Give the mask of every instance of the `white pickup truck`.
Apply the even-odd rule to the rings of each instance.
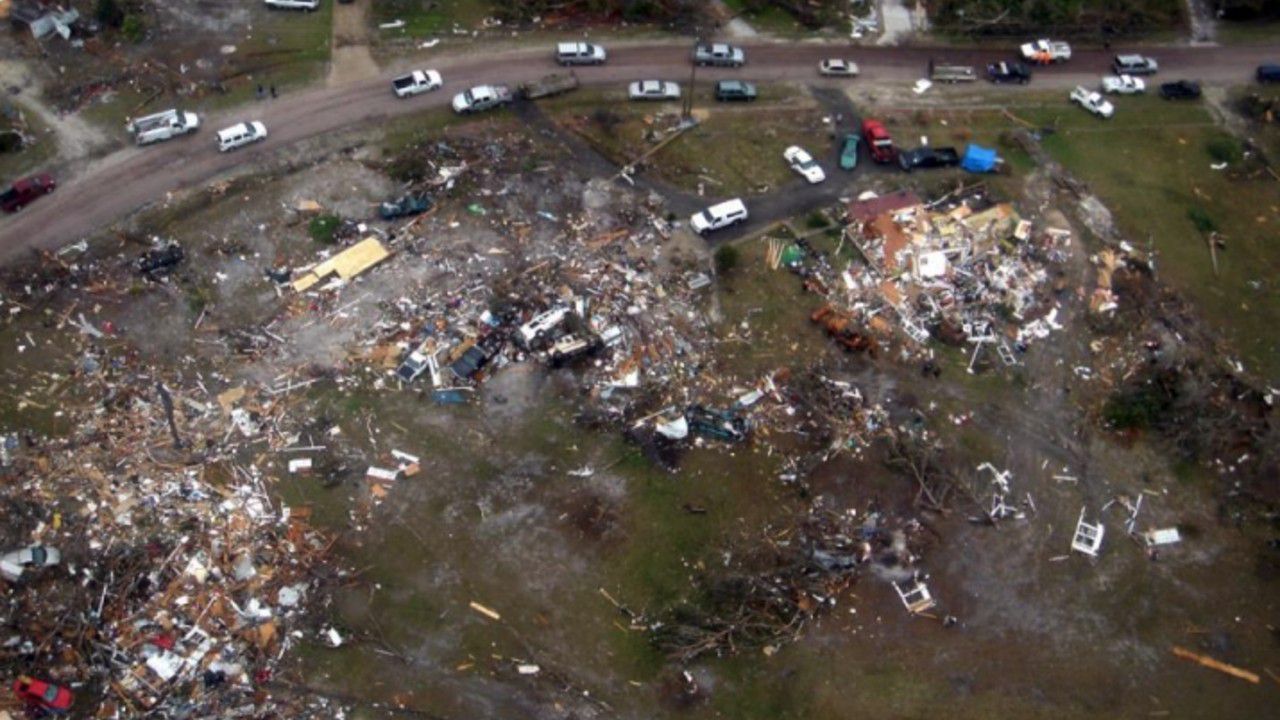
[[[1021,45],[1020,50],[1021,58],[1028,62],[1044,65],[1071,60],[1072,54],[1071,46],[1066,42],[1054,41],[1046,39],[1041,39]]]
[[[405,98],[438,89],[442,86],[442,78],[439,72],[435,70],[416,70],[407,74],[393,78],[392,85],[394,94],[399,98]]]
[[[171,109],[161,112],[131,120],[126,125],[127,131],[133,135],[136,143],[142,145],[168,140],[174,137],[195,131],[199,126],[198,116],[194,113]]]
[[[1111,118],[1114,113],[1114,106],[1099,93],[1082,86],[1077,86],[1070,94],[1070,100],[1078,104],[1088,111],[1103,118]]]

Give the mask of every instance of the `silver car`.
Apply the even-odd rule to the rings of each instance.
[[[680,86],[674,82],[655,80],[636,81],[629,85],[628,93],[630,100],[674,100],[680,98]]]

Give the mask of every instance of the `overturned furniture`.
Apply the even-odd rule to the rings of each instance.
[[[1086,508],[1082,507],[1071,545],[1072,551],[1080,552],[1096,558],[1103,541],[1105,529],[1101,524],[1090,524],[1085,521]]]
[[[925,584],[916,577],[909,581],[892,583],[894,588],[907,610],[913,614],[920,614],[934,607],[936,602]]]

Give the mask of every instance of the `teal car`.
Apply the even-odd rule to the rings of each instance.
[[[857,166],[859,151],[861,140],[860,136],[856,134],[848,134],[845,138],[841,152],[839,163],[841,168],[845,170],[852,170]]]

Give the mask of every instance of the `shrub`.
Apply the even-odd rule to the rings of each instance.
[[[739,264],[740,254],[737,248],[732,245],[727,244],[719,247],[716,251],[714,255],[715,266],[717,274],[724,275],[732,271]]]
[[[806,220],[807,227],[811,229],[816,229],[825,227],[830,224],[825,214],[820,211],[815,211],[808,216]]]
[[[333,244],[341,221],[338,216],[329,214],[315,216],[309,223],[308,230],[310,237],[316,242],[324,244]]]
[[[1203,208],[1197,206],[1188,209],[1187,215],[1198,231],[1204,234],[1208,234],[1217,230],[1216,224],[1213,220]]]
[[[1219,135],[1206,142],[1206,151],[1215,162],[1235,164],[1239,162],[1243,156],[1241,145],[1234,137],[1227,135]]]
[[[141,16],[134,14],[129,14],[124,19],[120,29],[122,34],[126,39],[135,44],[139,43],[146,38],[146,28]]]
[[[94,17],[100,22],[107,26],[114,28],[120,28],[124,20],[125,16],[123,11],[116,0],[96,0],[94,12]]]

